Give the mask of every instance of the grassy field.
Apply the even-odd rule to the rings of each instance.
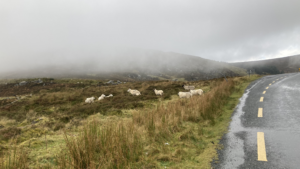
[[[233,111],[248,84],[259,77],[258,75],[249,77],[243,77],[229,78],[227,82],[223,79],[189,82],[188,83],[204,90],[205,94],[201,96],[194,96],[190,99],[179,99],[176,94],[184,89],[180,87],[186,82],[155,81],[141,82],[130,82],[125,84],[102,86],[94,86],[99,82],[95,81],[86,81],[82,84],[75,84],[79,80],[54,80],[57,85],[37,88],[32,97],[25,97],[12,105],[6,106],[8,100],[1,100],[0,121],[0,143],[0,168],[128,168],[210,168],[210,163],[216,156],[216,149],[221,148],[218,144],[219,140],[226,131]],[[111,94],[115,96],[90,104],[84,104],[84,98],[93,96],[98,97],[102,94]],[[142,96],[132,96],[126,92],[128,88],[141,90]],[[153,88],[164,90],[164,97],[155,96]]]

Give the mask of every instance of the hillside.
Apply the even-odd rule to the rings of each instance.
[[[257,61],[243,62],[231,63],[232,66],[234,66],[249,70],[250,69],[255,71],[255,73],[262,74],[272,74],[287,73],[298,72],[300,67],[300,55],[293,55],[295,56],[291,56],[280,58],[265,60]]]
[[[80,80],[84,83],[78,83],[73,79],[47,79],[53,82],[45,83],[46,79],[42,79],[44,83],[15,86],[14,84],[0,85],[0,168],[10,168],[35,169],[46,168],[50,169],[65,168],[88,168],[93,169],[90,164],[100,168],[187,168],[210,168],[211,159],[216,156],[219,141],[228,128],[232,113],[249,82],[255,80],[258,76],[238,77],[223,79],[218,79],[188,82],[189,84],[201,89],[205,92],[200,96],[195,95],[189,99],[179,98],[177,93],[181,91],[187,91],[181,86],[187,82],[177,81],[139,81],[122,83],[118,85],[96,85],[98,80]],[[88,97],[94,96],[98,98],[102,94],[114,96],[98,100],[91,104],[87,104],[83,101]],[[127,92],[128,88],[138,89],[143,95],[133,96]],[[156,96],[153,89],[160,89],[164,91],[163,96]],[[84,163],[78,163],[73,161],[84,161]],[[73,150],[80,152],[72,154]]]
[[[213,61],[199,57],[175,53],[169,52],[137,50],[132,51],[122,51],[122,52],[94,54],[85,58],[89,58],[75,62],[65,62],[57,64],[41,65],[38,67],[26,67],[26,68],[13,71],[4,72],[0,73],[0,79],[31,78],[42,77],[67,78],[103,79],[104,80],[110,79],[115,80],[157,80],[172,79],[199,80],[218,78],[223,77],[223,73],[227,76],[241,76],[246,74],[245,70],[231,65],[227,63]],[[75,58],[82,58],[86,53],[76,53]]]

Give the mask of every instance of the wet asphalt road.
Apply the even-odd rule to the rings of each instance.
[[[225,146],[223,149],[218,151],[219,156],[219,160],[217,163],[213,162],[212,167],[216,169],[232,169],[236,168],[263,169],[300,169],[300,73],[292,73],[288,74],[284,74],[268,76],[262,78],[250,84],[246,90],[233,114],[228,133],[224,135],[220,143]],[[265,141],[265,149],[267,161],[258,161],[257,132],[263,132]],[[263,108],[263,117],[258,117],[258,108]],[[264,97],[263,102],[259,102],[261,97]],[[267,93],[263,94],[264,90]]]

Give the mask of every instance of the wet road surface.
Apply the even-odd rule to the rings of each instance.
[[[236,168],[245,169],[300,169],[300,73],[291,73],[287,74],[273,75],[264,77],[250,84],[246,90],[233,114],[228,133],[224,135],[220,143],[225,147],[218,151],[219,157],[219,161],[212,163],[212,167],[218,169],[232,169]]]

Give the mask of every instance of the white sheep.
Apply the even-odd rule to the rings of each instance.
[[[155,94],[157,95],[161,95],[162,97],[163,93],[163,90],[158,90],[154,89]]]
[[[105,98],[106,97],[103,93],[98,99],[99,100],[101,100]]]
[[[95,98],[93,97],[89,98],[88,97],[85,101],[85,103],[89,103],[89,104],[93,103]]]
[[[191,90],[189,91],[193,94],[191,95],[202,95],[203,94],[203,90],[201,89],[197,89],[195,90]]]
[[[113,97],[113,95],[111,94],[107,96],[105,97]]]
[[[128,89],[127,91],[133,95],[136,95],[137,96],[142,94],[137,90]]]
[[[183,85],[181,86],[186,90],[194,90],[195,88],[195,86],[191,86]]]
[[[178,95],[180,98],[191,98],[192,97],[192,93],[190,92],[179,92]]]

